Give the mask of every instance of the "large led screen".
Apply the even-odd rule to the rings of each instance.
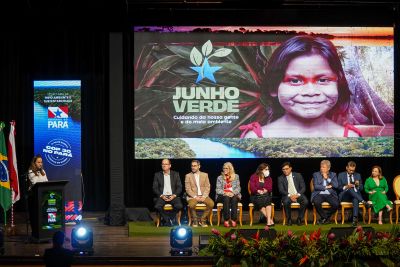
[[[50,80],[48,81],[34,81],[34,149],[35,155],[40,154],[43,159],[44,169],[50,181],[65,180],[69,181],[65,190],[65,218],[66,222],[79,222],[82,218],[82,197],[81,154],[81,80]]]
[[[394,48],[392,27],[173,27],[158,27],[136,26],[133,31],[134,56],[133,61],[134,129],[135,159],[173,158],[276,158],[293,157],[392,157],[394,148]]]

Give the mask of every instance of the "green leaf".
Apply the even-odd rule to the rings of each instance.
[[[247,262],[251,260],[248,258],[241,258],[240,262],[240,266],[243,267],[247,267],[252,265],[248,265],[250,264]]]
[[[211,53],[213,48],[212,44],[210,40],[208,40],[202,47],[202,52],[205,57],[206,57]]]
[[[181,59],[179,56],[175,55],[170,55],[172,56],[167,56],[157,61],[153,64],[149,70],[147,70],[143,78],[140,82],[138,88],[151,87],[155,80],[159,77],[162,72],[169,69]]]
[[[213,56],[220,57],[224,57],[228,55],[232,52],[232,49],[225,48],[221,48],[217,50],[216,51],[216,52],[211,55],[210,58]]]
[[[388,267],[394,267],[396,266],[395,263],[388,258],[382,257],[380,257],[380,261]]]
[[[178,55],[184,59],[189,60],[190,58],[191,51],[190,47],[186,46],[168,45],[166,45],[167,49],[168,49],[175,54]]]
[[[190,57],[190,61],[196,66],[200,66],[203,60],[203,57],[199,50],[195,47],[193,47],[192,51],[191,49]]]

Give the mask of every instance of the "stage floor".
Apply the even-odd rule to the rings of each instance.
[[[86,266],[90,265],[95,266],[101,265],[112,266],[122,265],[129,266],[165,266],[178,265],[203,266],[212,264],[212,259],[209,257],[197,257],[195,253],[192,257],[171,257],[169,253],[170,248],[169,239],[169,234],[153,236],[128,236],[128,223],[124,226],[110,226],[103,224],[105,212],[85,212],[83,215],[83,222],[93,229],[94,249],[94,254],[91,256],[76,257],[74,266]],[[45,243],[31,243],[27,234],[25,219],[25,213],[15,213],[15,235],[6,234],[4,242],[4,255],[0,257],[0,266],[43,266],[43,256],[45,249],[52,246],[51,242]],[[67,239],[64,246],[71,249],[70,236],[74,225],[66,225],[66,235]],[[149,228],[157,229],[152,222],[146,222]],[[193,236],[193,244],[198,244],[198,236]],[[160,230],[169,232],[171,228],[161,227]]]
[[[169,253],[170,249],[169,238],[170,227],[162,227],[156,228],[152,222],[148,222],[128,223],[124,226],[108,226],[103,223],[105,212],[85,212],[83,215],[83,222],[93,229],[94,239],[94,254],[90,257],[86,256],[78,259],[76,267],[80,264],[88,265],[96,265],[100,263],[110,265],[159,265],[186,265],[191,262],[190,266],[199,265],[208,265],[212,264],[212,259],[208,257],[197,257],[196,252],[198,251],[199,235],[207,234],[211,234],[212,227],[204,228],[193,228],[193,237],[194,255],[190,257],[171,257]],[[6,235],[4,244],[5,250],[4,256],[0,257],[0,265],[18,265],[23,266],[38,265],[42,265],[42,257],[45,249],[51,247],[51,243],[30,243],[26,232],[25,213],[16,213],[15,217],[16,225],[16,235]],[[305,231],[312,231],[320,228],[327,231],[332,227],[350,227],[349,223],[335,225],[334,223],[322,226],[312,225],[311,216],[309,216],[309,226],[300,226],[294,225],[289,227],[281,225],[282,220],[280,211],[277,211],[275,221],[276,225],[275,228],[278,232],[290,229],[295,232],[301,233]],[[369,226],[373,227],[378,231],[390,231],[391,227],[389,223],[382,225],[378,225],[375,223],[368,225],[361,223],[360,226]],[[264,229],[264,224],[255,223],[251,228],[248,224],[248,214],[244,213],[244,224],[242,228]],[[71,248],[69,237],[74,226],[66,225],[66,236],[68,238],[64,247]],[[136,230],[130,238],[128,234],[130,223]],[[229,231],[221,226],[216,228],[223,232]],[[216,223],[216,216],[214,216],[214,223]],[[309,209],[309,214],[313,212]],[[258,221],[258,213],[256,217]],[[294,214],[295,218],[298,214]]]

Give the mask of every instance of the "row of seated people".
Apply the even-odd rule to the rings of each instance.
[[[353,226],[357,225],[359,208],[364,209],[363,218],[365,213],[365,209],[369,209],[369,224],[371,219],[371,208],[378,216],[378,223],[382,225],[382,213],[384,209],[391,213],[393,203],[387,198],[388,184],[379,166],[372,166],[371,175],[366,181],[364,186],[359,173],[355,172],[356,163],[352,161],[348,162],[346,170],[338,175],[330,170],[331,165],[329,160],[322,160],[320,164],[320,171],[314,173],[311,183],[311,200],[314,210],[314,224],[316,220],[316,212],[320,217],[317,224],[324,224],[329,223],[331,216],[337,213],[340,204],[342,204],[342,224],[344,221],[343,210],[348,207],[353,209],[353,217],[352,222]],[[212,210],[215,202],[209,197],[210,191],[210,185],[208,174],[200,171],[200,160],[191,160],[191,172],[185,175],[185,187],[189,221],[193,227],[201,226],[208,227],[207,223],[212,216]],[[168,225],[172,225],[178,212],[182,209],[183,205],[179,195],[183,192],[179,173],[171,170],[171,163],[169,159],[162,159],[162,171],[155,173],[153,183],[155,208]],[[292,166],[290,162],[285,162],[282,166],[282,175],[278,177],[278,188],[282,198],[284,224],[292,225],[291,209],[295,208],[299,210],[296,222],[298,225],[307,224],[306,212],[309,201],[305,195],[306,187],[302,174],[292,171]],[[222,208],[225,227],[236,227],[238,216],[237,212],[239,204],[241,212],[241,190],[239,176],[235,172],[234,167],[229,161],[223,164],[221,175],[217,178],[216,189],[216,199],[218,212]],[[270,166],[265,163],[261,163],[254,174],[250,178],[248,185],[250,196],[250,225],[252,221],[253,208],[260,211],[265,218],[268,226],[274,226],[273,216],[272,189],[272,179],[270,175]],[[361,191],[367,192],[370,201],[365,201],[362,196]],[[200,216],[196,212],[199,208],[203,211]]]

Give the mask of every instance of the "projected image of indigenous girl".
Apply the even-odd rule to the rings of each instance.
[[[393,157],[394,139],[394,48],[392,27],[212,27],[179,27],[135,27],[133,36],[134,42],[133,74],[135,158],[241,158],[268,157],[275,158],[300,157]]]
[[[350,92],[340,60],[337,54],[336,49],[330,41],[324,38],[307,36],[296,36],[285,42],[275,50],[268,62],[265,73],[266,80],[265,87],[266,98],[270,104],[269,110],[274,120],[270,123],[262,127],[257,123],[250,124],[251,131],[244,137],[350,137],[357,137],[362,135],[358,129],[347,123],[341,126],[332,119],[348,121],[347,114],[350,102]],[[243,127],[246,131],[249,128]]]

